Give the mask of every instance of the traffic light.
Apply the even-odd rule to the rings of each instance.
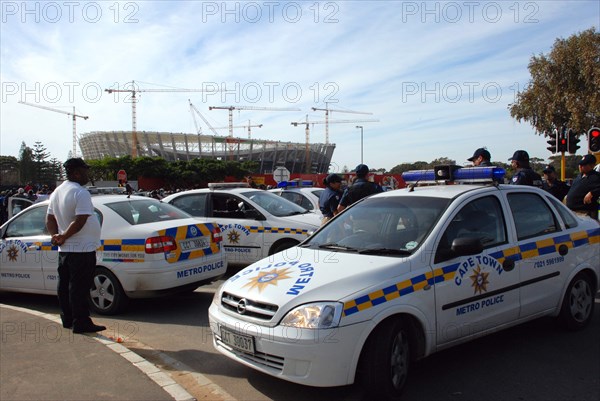
[[[588,132],[588,137],[589,151],[592,152],[600,152],[600,128],[594,127],[592,127]]]
[[[575,132],[574,130],[570,129],[568,130],[567,139],[567,147],[568,153],[573,154],[577,153],[575,152],[581,147],[577,145],[580,141],[580,140],[578,136]]]
[[[567,152],[568,143],[567,138],[567,133],[564,131],[558,135],[557,147],[557,151],[562,153]]]
[[[553,131],[550,135],[550,139],[547,142],[550,146],[546,148],[553,154],[555,154],[557,150],[557,139],[558,133],[557,131]]]

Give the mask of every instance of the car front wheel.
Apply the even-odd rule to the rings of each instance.
[[[566,292],[561,309],[560,316],[561,323],[568,329],[573,330],[581,329],[588,325],[592,318],[594,305],[594,297],[593,284],[588,274],[584,272],[579,272],[574,278],[569,285]]]
[[[374,399],[399,400],[408,376],[410,360],[410,350],[408,332],[402,320],[395,319],[384,323],[373,332],[366,343],[361,357],[360,374],[362,385],[367,394],[373,395]]]
[[[122,311],[127,301],[127,297],[124,292],[116,276],[107,269],[102,267],[96,267],[94,274],[90,294],[91,308],[97,313],[105,315],[115,315]]]

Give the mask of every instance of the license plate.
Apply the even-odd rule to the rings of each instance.
[[[190,251],[192,250],[208,248],[210,246],[209,239],[206,237],[200,237],[198,238],[193,238],[185,240],[183,240],[179,242],[180,246],[183,251]]]
[[[221,338],[222,342],[236,349],[249,353],[254,353],[254,338],[251,336],[244,335],[228,330],[221,326],[220,328]]]

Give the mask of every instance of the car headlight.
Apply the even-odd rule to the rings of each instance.
[[[217,306],[220,305],[221,301],[221,290],[224,284],[223,282],[216,290],[213,296],[212,303],[216,304]]]
[[[336,302],[319,302],[300,306],[294,309],[287,314],[282,321],[280,325],[300,328],[317,329],[326,329],[336,327],[338,326],[342,315],[343,304]]]

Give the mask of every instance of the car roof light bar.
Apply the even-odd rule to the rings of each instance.
[[[312,187],[314,183],[310,180],[294,180],[292,181],[283,181],[278,183],[277,187],[280,188],[293,188],[308,187]]]
[[[471,183],[482,183],[502,182],[506,172],[503,168],[497,167],[466,167],[462,168],[458,166],[451,165],[449,166],[437,166],[433,169],[429,170],[413,170],[403,173],[402,176],[407,184],[428,184],[451,183],[460,183],[464,184]]]

